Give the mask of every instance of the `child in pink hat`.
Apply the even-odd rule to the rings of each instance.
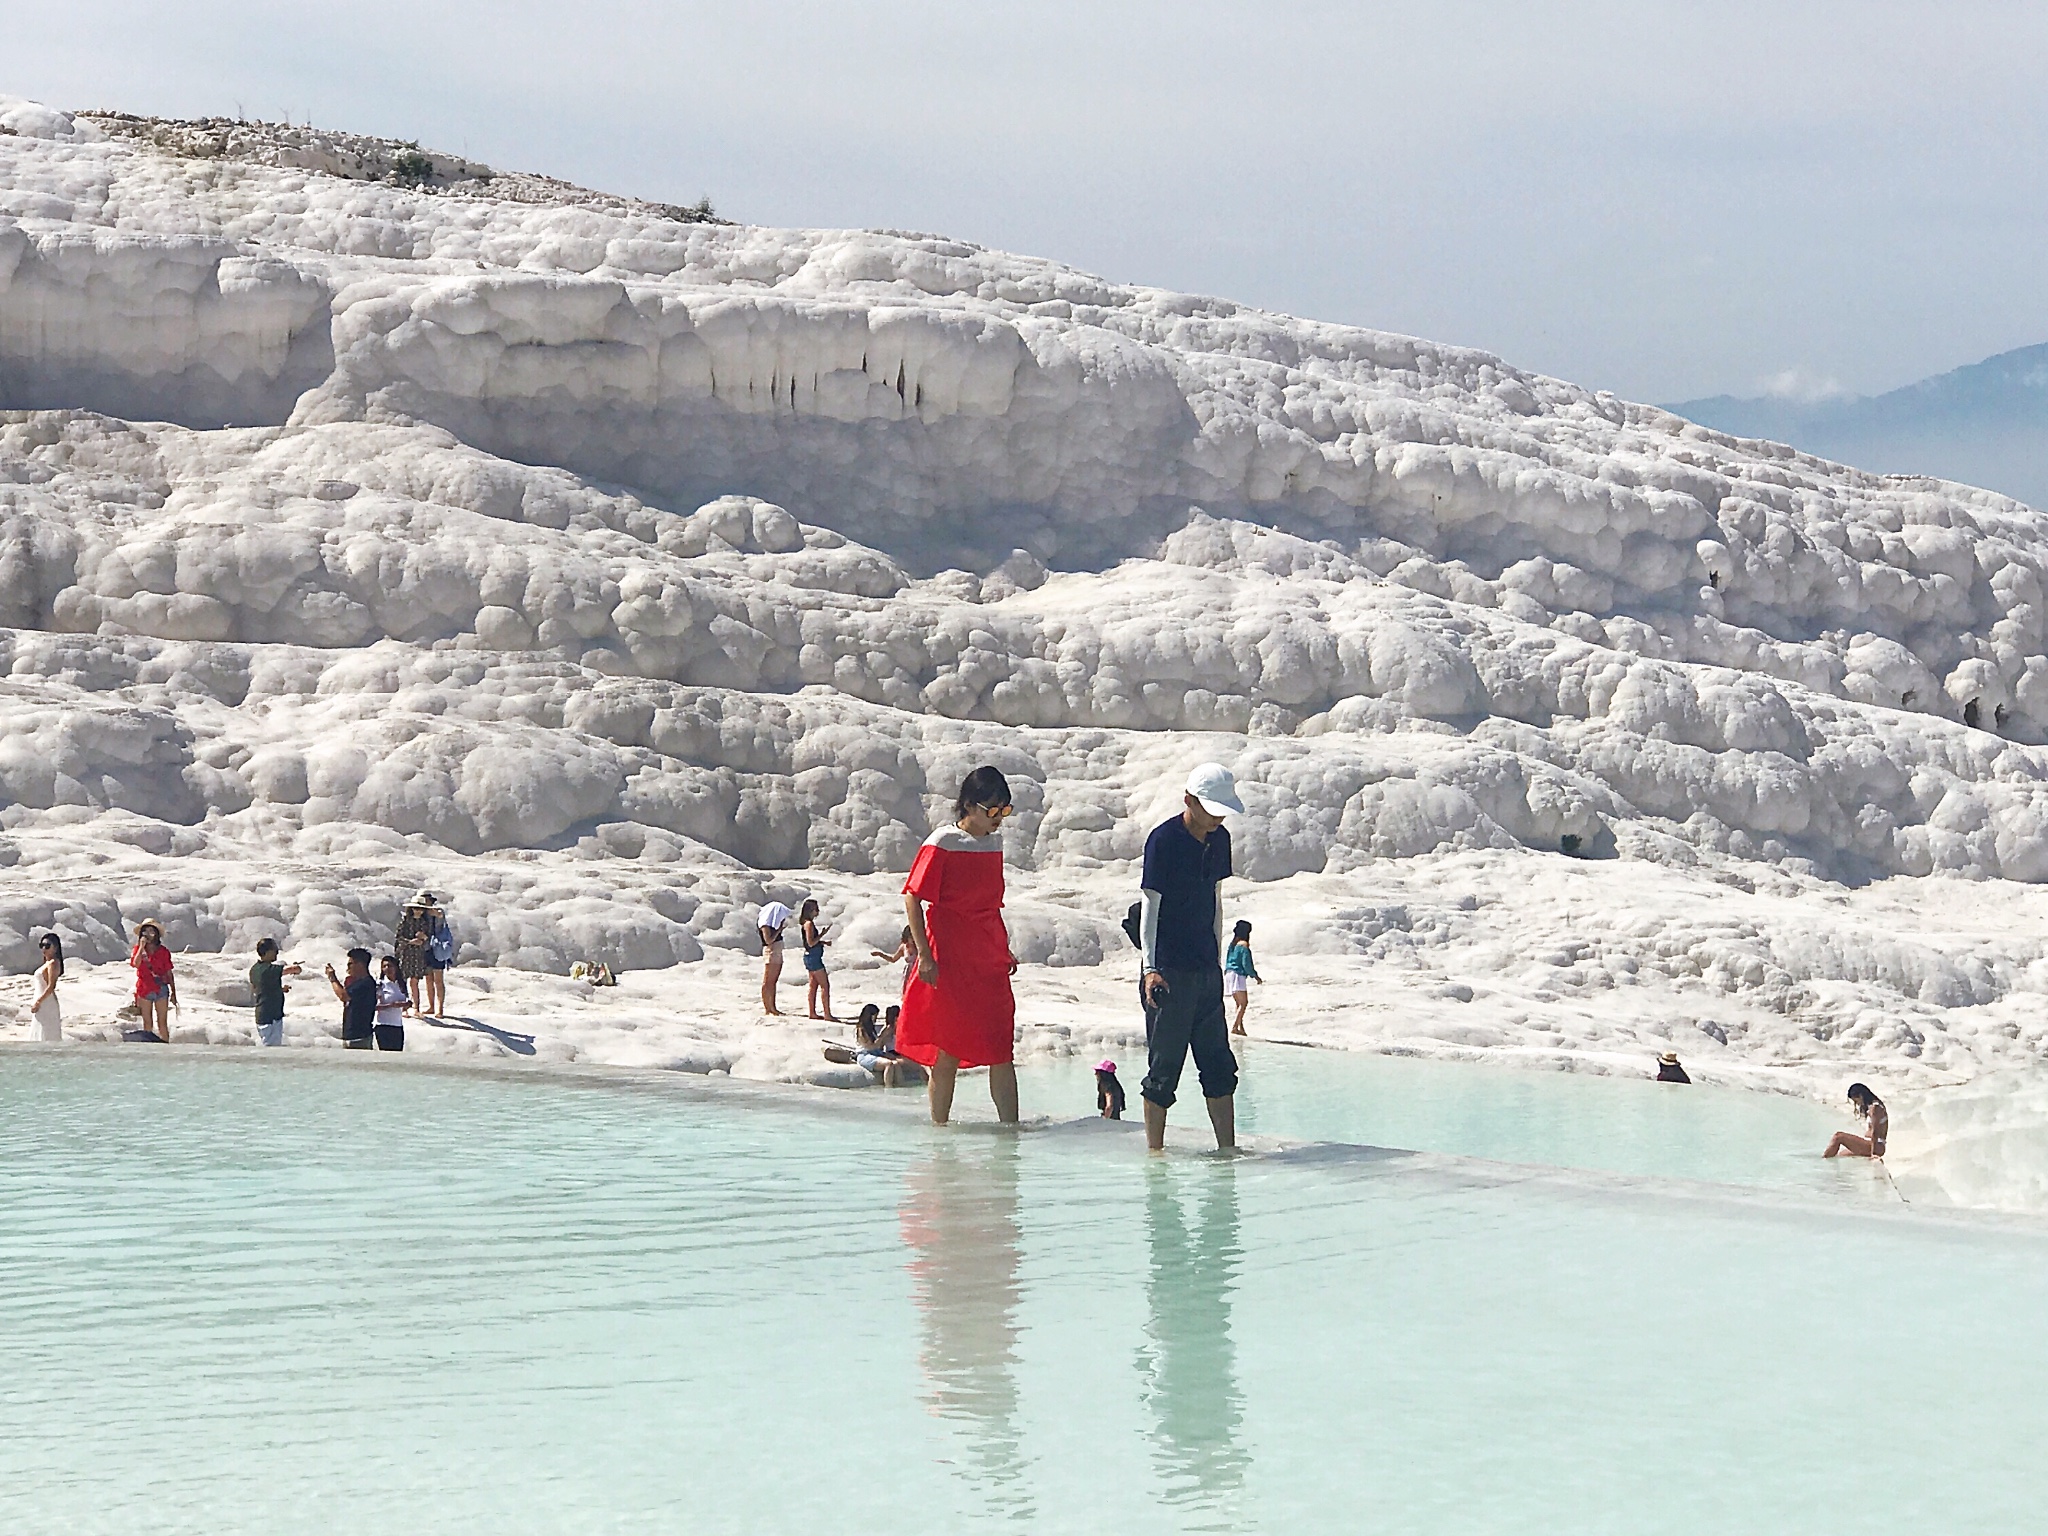
[[[1125,1092],[1116,1075],[1117,1067],[1113,1060],[1105,1059],[1097,1064],[1094,1070],[1098,1092],[1098,1110],[1102,1118],[1121,1119],[1126,1102]]]

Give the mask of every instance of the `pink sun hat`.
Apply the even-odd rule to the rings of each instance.
[[[1104,1059],[1096,1065],[1094,1071],[1099,1072],[1108,1072],[1113,1074],[1117,1069],[1114,1060]]]

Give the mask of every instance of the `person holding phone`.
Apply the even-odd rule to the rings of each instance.
[[[323,969],[336,997],[343,1005],[342,1039],[345,1049],[373,1049],[375,1017],[378,1005],[378,989],[370,969],[372,955],[366,948],[356,947],[347,951],[345,976],[338,978],[331,962]]]

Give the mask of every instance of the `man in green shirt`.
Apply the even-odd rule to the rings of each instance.
[[[260,1045],[279,1046],[283,1044],[283,1020],[287,987],[283,978],[300,974],[301,966],[295,963],[287,966],[278,964],[278,944],[273,938],[263,938],[258,942],[256,963],[250,968],[249,979],[255,998],[256,1029]]]

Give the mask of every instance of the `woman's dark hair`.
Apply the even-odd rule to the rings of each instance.
[[[1847,1091],[1848,1100],[1857,1106],[1866,1117],[1873,1106],[1883,1103],[1868,1086],[1859,1082],[1851,1084]]]
[[[41,948],[51,951],[51,957],[56,961],[58,977],[64,974],[64,956],[61,938],[54,932],[45,934],[38,943]]]
[[[798,915],[798,919],[800,923],[810,920],[820,912],[820,903],[814,898],[807,898],[801,903]]]
[[[1247,920],[1239,920],[1234,923],[1233,938],[1240,941],[1249,939],[1252,931],[1252,924]]]
[[[879,1031],[876,1022],[880,1010],[878,1005],[870,1003],[862,1007],[854,1025],[857,1040],[863,1045],[873,1045]]]
[[[400,969],[395,954],[385,954],[379,962],[380,973],[384,967],[389,967],[395,970]]]
[[[955,819],[965,816],[971,808],[991,808],[1012,804],[1011,792],[1005,776],[994,766],[982,766],[971,771],[963,780],[955,805]]]
[[[884,1016],[885,1023],[892,1025],[896,1023],[901,1011],[900,1005],[889,1005]]]

